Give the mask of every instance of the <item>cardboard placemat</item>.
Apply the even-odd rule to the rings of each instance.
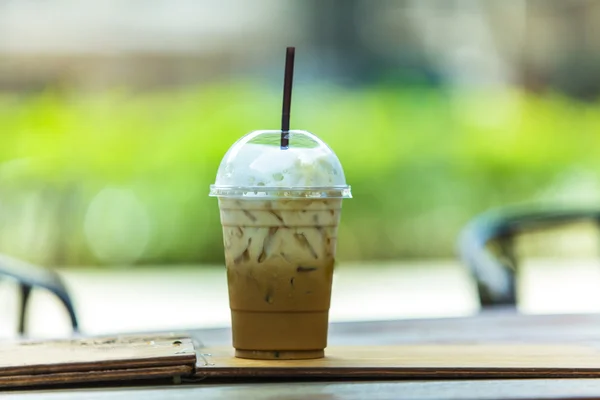
[[[58,384],[99,383],[165,378],[173,378],[173,382],[200,380],[206,382],[223,379],[242,382],[275,379],[292,381],[296,379],[381,379],[540,378],[568,378],[581,377],[600,378],[600,347],[590,344],[451,344],[331,347],[327,349],[325,358],[312,360],[280,360],[266,361],[235,358],[231,347],[202,348],[186,336],[142,336],[95,338],[55,341],[0,343],[0,388],[31,387]]]
[[[600,377],[600,348],[592,345],[584,345],[546,344],[542,345],[528,344],[469,344],[455,345],[438,344],[434,345],[366,346],[333,347],[326,349],[326,358],[313,360],[282,360],[268,361],[241,359],[233,357],[233,350],[228,348],[208,348],[200,352],[196,369],[196,378],[295,378],[299,377],[330,378],[400,379],[405,378],[497,378]]]
[[[88,382],[106,382],[128,380],[190,376],[194,372],[196,357],[194,346],[190,338],[173,335],[162,336],[128,336],[46,341],[24,341],[0,343],[0,388]]]

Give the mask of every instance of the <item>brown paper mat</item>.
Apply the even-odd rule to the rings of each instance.
[[[299,377],[332,378],[503,378],[511,377],[528,378],[561,377],[600,377],[600,348],[590,345],[546,344],[542,345],[512,344],[467,344],[463,345],[424,345],[332,347],[327,349],[325,358],[313,360],[282,360],[268,361],[240,359],[233,357],[233,350],[229,348],[216,348],[201,350],[195,376],[209,378],[290,378]]]
[[[232,348],[195,349],[191,338],[176,336],[126,336],[113,338],[78,339],[63,341],[0,343],[0,388],[57,384],[74,384],[86,382],[110,382],[165,378],[192,380],[234,379],[240,381],[278,379],[386,379],[495,378],[600,377],[600,347],[592,345],[546,344],[459,344],[331,347],[327,349],[325,358],[313,360],[285,360],[265,361],[234,358]]]
[[[126,381],[134,381],[156,379],[173,378],[173,382],[177,382],[178,379],[183,376],[190,376],[193,372],[193,367],[189,366],[172,366],[168,367],[159,367],[110,370],[99,370],[76,372],[57,372],[48,374],[30,375],[18,375],[3,377],[0,378],[0,388],[32,387],[37,386],[58,385],[67,385],[83,383],[102,383]]]
[[[191,339],[185,337],[167,336],[133,336],[111,337],[50,341],[25,341],[0,343],[0,387],[31,386],[61,383],[99,382],[188,376],[192,374],[196,361],[194,346]]]

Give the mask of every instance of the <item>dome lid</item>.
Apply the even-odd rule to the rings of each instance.
[[[232,145],[223,158],[218,170],[215,184],[211,185],[210,195],[220,197],[314,197],[351,198],[350,186],[346,184],[344,172],[338,157],[326,143],[310,132],[298,130],[289,131],[289,147],[284,149],[280,148],[281,131],[273,130],[263,130],[249,133]]]

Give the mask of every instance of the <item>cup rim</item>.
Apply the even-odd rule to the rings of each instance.
[[[209,196],[223,198],[242,198],[253,199],[276,198],[352,198],[351,189],[351,185],[321,186],[309,186],[297,187],[276,186],[243,186],[221,185],[211,184],[210,189]]]

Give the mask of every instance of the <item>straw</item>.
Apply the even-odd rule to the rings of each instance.
[[[289,146],[289,138],[290,116],[291,101],[295,52],[295,47],[287,47],[286,52],[285,72],[284,81],[282,116],[281,131],[281,149],[287,149]]]

